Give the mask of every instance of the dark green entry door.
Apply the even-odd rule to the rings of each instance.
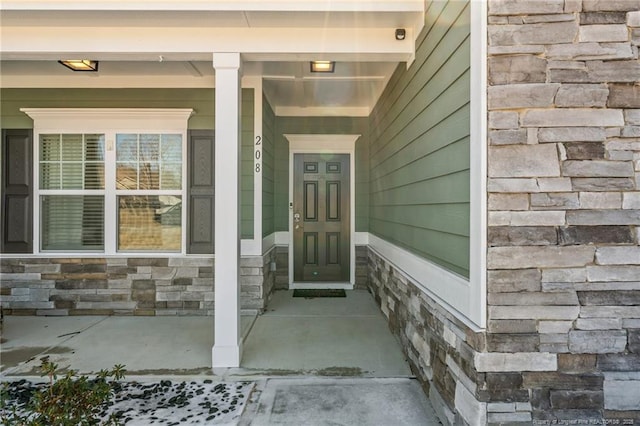
[[[349,154],[294,154],[293,215],[294,251],[294,282],[348,282],[350,278],[350,185]]]

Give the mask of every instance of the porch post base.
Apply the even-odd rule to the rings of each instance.
[[[240,367],[240,363],[242,355],[242,344],[241,342],[236,345],[227,346],[217,345],[212,346],[212,368],[229,368]]]

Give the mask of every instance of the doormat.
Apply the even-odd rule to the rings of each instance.
[[[346,297],[346,293],[344,289],[294,289],[293,293],[293,297],[313,298],[328,297]]]

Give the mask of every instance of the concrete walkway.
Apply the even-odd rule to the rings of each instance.
[[[37,376],[41,358],[46,355],[63,369],[70,368],[88,375],[119,363],[127,367],[127,380],[149,380],[171,378],[180,380],[209,379],[216,381],[252,380],[257,384],[240,424],[323,425],[327,424],[360,425],[385,425],[387,417],[403,420],[393,424],[438,424],[418,383],[413,378],[398,343],[388,330],[385,320],[369,294],[363,291],[350,291],[347,298],[293,298],[290,291],[279,291],[274,294],[264,315],[242,317],[242,333],[245,338],[242,368],[211,369],[211,348],[213,344],[213,317],[5,317],[0,356],[2,381]]]

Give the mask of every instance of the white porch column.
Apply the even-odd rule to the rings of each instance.
[[[239,53],[213,53],[213,65],[215,69],[215,214],[214,219],[215,241],[215,336],[212,351],[212,367],[239,367],[242,353],[240,329],[240,265],[240,208],[239,191],[240,187],[241,89],[241,59]]]

